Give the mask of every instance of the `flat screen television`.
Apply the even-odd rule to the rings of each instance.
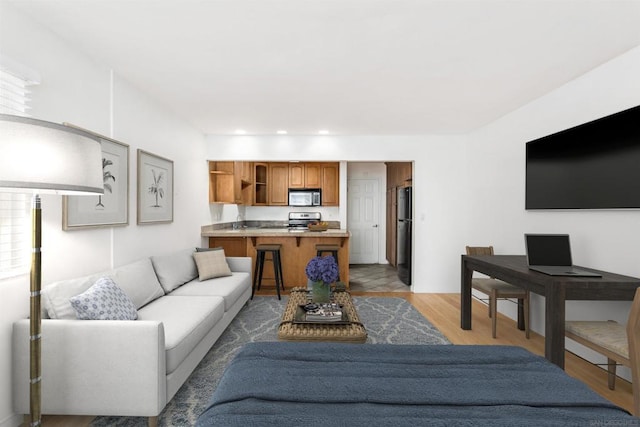
[[[528,210],[541,209],[640,209],[640,105],[633,108],[531,141],[526,144],[526,190],[525,205]]]

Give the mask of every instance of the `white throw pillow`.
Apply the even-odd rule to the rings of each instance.
[[[213,251],[196,252],[193,254],[197,267],[200,281],[218,277],[231,276],[232,274],[227,262],[224,250],[211,250]]]
[[[137,319],[137,314],[136,307],[126,293],[115,284],[111,278],[107,277],[101,277],[88,289],[84,292],[69,299],[76,313],[77,318],[81,320],[133,320]]]

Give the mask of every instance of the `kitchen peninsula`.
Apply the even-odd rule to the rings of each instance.
[[[309,260],[316,256],[315,244],[337,245],[341,247],[338,253],[338,261],[340,269],[340,280],[348,285],[349,279],[349,244],[350,232],[345,229],[338,229],[330,228],[325,231],[292,230],[284,225],[280,227],[270,225],[244,226],[237,229],[229,228],[216,228],[216,226],[202,226],[201,235],[208,238],[209,247],[223,247],[227,256],[248,256],[252,258],[252,266],[255,267],[256,255],[255,245],[260,244],[282,244],[281,255],[285,288],[289,290],[294,287],[306,286],[307,280],[305,273],[305,267]],[[272,283],[274,276],[270,261],[264,265],[263,283]]]

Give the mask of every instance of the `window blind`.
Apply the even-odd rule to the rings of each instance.
[[[0,192],[0,278],[27,273],[29,269],[30,249],[30,196],[24,193]],[[25,79],[0,68],[0,113],[24,116],[28,116],[29,104],[30,100],[28,86],[32,84]]]

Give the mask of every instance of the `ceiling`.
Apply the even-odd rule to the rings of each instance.
[[[640,0],[138,0],[0,0],[0,7],[9,5],[44,25],[67,42],[105,65],[207,134],[232,134],[239,128],[250,134],[269,135],[283,129],[294,135],[316,134],[321,128],[337,135],[406,135],[467,132],[485,125],[640,44]]]

